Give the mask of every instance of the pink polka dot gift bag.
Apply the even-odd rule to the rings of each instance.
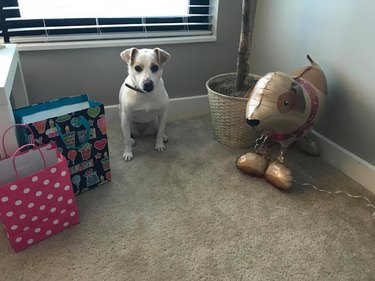
[[[0,220],[4,227],[7,236],[13,249],[16,251],[22,250],[56,233],[63,231],[73,225],[79,223],[79,217],[77,207],[67,164],[65,157],[58,151],[56,147],[50,144],[43,146],[37,146],[33,144],[28,144],[21,147],[11,156],[0,160]]]

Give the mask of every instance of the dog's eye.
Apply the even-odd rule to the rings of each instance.
[[[135,65],[135,70],[138,72],[142,72],[142,70],[143,70],[141,66],[137,65],[136,67]]]
[[[154,64],[155,65],[152,65],[150,69],[151,69],[152,72],[157,72],[159,68],[158,66]]]

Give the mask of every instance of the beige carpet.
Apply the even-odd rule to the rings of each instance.
[[[364,201],[341,195],[332,196],[315,191],[308,187],[294,186],[290,192],[280,192],[262,179],[253,178],[237,170],[234,163],[239,155],[249,150],[226,147],[213,139],[209,116],[199,116],[168,123],[167,130],[170,140],[164,153],[154,151],[154,138],[140,139],[134,149],[135,159],[128,163],[122,162],[122,136],[118,124],[109,124],[109,138],[113,181],[77,197],[81,219],[80,224],[19,253],[13,252],[8,243],[4,232],[0,230],[0,280],[232,280],[375,280],[375,220],[371,218],[372,211]],[[297,180],[310,182],[329,190],[344,190],[354,194],[363,194],[375,202],[375,196],[319,158],[305,155],[296,148],[291,148],[287,154],[287,161]]]

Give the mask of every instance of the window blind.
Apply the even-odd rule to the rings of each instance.
[[[17,43],[38,42],[74,41],[89,40],[99,40],[129,38],[165,37],[178,36],[186,36],[207,35],[212,34],[213,18],[210,0],[190,0],[187,14],[183,16],[165,16],[137,17],[75,18],[40,18],[36,19],[22,18],[17,0],[1,0],[0,9],[0,36],[2,36],[5,42]],[[103,0],[103,8],[107,2]]]

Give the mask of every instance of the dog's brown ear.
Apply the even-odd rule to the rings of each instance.
[[[155,48],[154,50],[156,54],[158,59],[158,63],[161,65],[162,65],[170,58],[170,54],[163,50],[159,48]]]
[[[138,52],[138,49],[136,48],[131,48],[124,50],[120,55],[123,60],[128,64],[132,65],[134,61],[135,57],[135,56]]]

